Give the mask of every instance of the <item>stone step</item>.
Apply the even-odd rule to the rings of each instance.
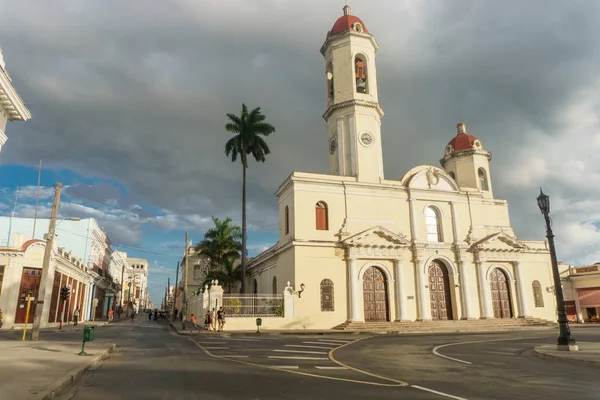
[[[514,327],[540,327],[549,325],[548,321],[538,318],[529,318],[525,319],[509,319],[487,320],[475,320],[471,321],[461,320],[437,321],[419,321],[397,322],[379,322],[375,323],[353,322],[345,322],[333,328],[335,330],[404,330],[427,329],[472,329],[504,329]]]

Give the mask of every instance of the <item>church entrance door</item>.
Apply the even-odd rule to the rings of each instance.
[[[379,268],[371,266],[367,269],[363,276],[363,290],[364,312],[365,322],[388,322],[388,307],[387,284],[384,273]]]
[[[440,261],[434,259],[429,268],[429,287],[430,295],[431,315],[433,320],[444,320],[453,319],[452,313],[452,309],[448,271],[446,266]]]
[[[495,318],[512,318],[512,313],[511,300],[508,285],[508,280],[506,275],[500,268],[495,268],[490,275],[490,282],[494,315]]]

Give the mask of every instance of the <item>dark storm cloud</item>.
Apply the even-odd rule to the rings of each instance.
[[[268,140],[273,152],[265,165],[252,164],[249,173],[250,223],[266,226],[276,223],[276,201],[272,194],[282,179],[294,170],[327,172],[326,134],[321,115],[325,108],[324,63],[318,51],[328,31],[341,12],[342,1],[232,0],[219,2],[183,0],[156,2],[126,1],[64,1],[59,3],[0,0],[2,13],[9,16],[0,27],[0,40],[10,74],[34,115],[33,121],[9,126],[10,143],[3,155],[8,162],[34,163],[43,158],[45,163],[72,168],[86,174],[118,179],[129,189],[131,203],[146,203],[181,214],[239,216],[241,166],[232,163],[223,155],[225,112],[238,113],[244,101],[251,107],[260,106],[278,131]],[[512,200],[511,215],[518,235],[542,239],[535,207],[536,186],[549,185],[559,204],[571,204],[600,194],[597,185],[584,190],[577,178],[584,170],[590,177],[600,175],[595,157],[600,145],[593,137],[598,131],[598,120],[591,120],[598,105],[600,5],[590,1],[508,1],[500,2],[378,1],[352,3],[354,13],[360,16],[381,45],[378,55],[378,83],[381,103],[386,113],[382,124],[387,179],[398,179],[415,164],[437,164],[448,141],[455,135],[455,123],[464,120],[470,133],[477,135],[494,155],[492,166],[495,196]],[[570,213],[562,226],[576,238],[600,237],[597,230],[576,231],[577,226],[587,226],[583,215]],[[566,138],[575,135],[588,144],[574,147]],[[579,250],[573,243],[572,258],[582,260]],[[565,168],[565,162],[575,159],[585,163]]]

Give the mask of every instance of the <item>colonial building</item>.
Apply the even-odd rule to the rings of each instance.
[[[148,261],[140,258],[128,258],[129,269],[125,271],[124,286],[125,284],[124,310],[127,311],[135,310],[135,312],[140,312],[148,306],[148,295],[147,291],[148,271]]]
[[[7,142],[6,129],[7,121],[25,121],[31,118],[30,112],[17,92],[7,71],[1,48],[0,51],[0,154],[4,144]]]
[[[25,235],[15,233],[13,243],[9,246],[0,246],[0,308],[3,314],[3,329],[22,328],[26,321],[31,324],[35,315],[35,306],[41,281],[42,265],[46,242],[41,240],[26,240]],[[53,256],[50,261],[46,292],[45,305],[42,317],[42,327],[57,325],[61,319],[65,322],[73,321],[73,311],[79,307],[81,317],[85,301],[88,296],[88,288],[89,276],[82,260],[63,248],[56,246]],[[63,304],[59,297],[62,287],[68,287],[70,291],[69,299]],[[29,296],[31,299],[29,313],[27,315]]]
[[[561,271],[561,279],[565,300],[565,306],[569,320],[573,322],[588,323],[600,323],[600,262],[590,265],[574,266],[563,264],[558,264]],[[545,288],[549,292],[554,292],[554,286]]]
[[[531,317],[555,320],[555,305],[552,293],[542,289],[552,285],[549,251],[545,241],[524,241],[519,239],[511,226],[507,201],[494,198],[490,153],[481,140],[468,132],[465,123],[459,123],[447,144],[440,144],[441,166],[423,165],[414,167],[399,180],[385,179],[383,166],[381,122],[384,112],[378,100],[376,57],[379,45],[365,24],[347,7],[328,33],[320,51],[325,59],[326,132],[323,138],[323,154],[329,156],[329,174],[293,172],[276,190],[279,203],[280,237],[276,245],[259,255],[249,263],[248,287],[259,293],[280,293],[288,281],[301,293],[294,306],[294,320],[287,328],[330,328],[347,321],[356,322],[514,318]]]

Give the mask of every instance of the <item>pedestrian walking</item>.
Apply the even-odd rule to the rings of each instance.
[[[132,310],[131,313],[130,317],[132,322],[134,321],[135,315],[135,311]]]
[[[223,325],[223,307],[220,307],[217,313],[218,331],[222,331]]]
[[[114,314],[114,312],[111,308],[108,312],[108,321],[109,323],[113,322]]]
[[[192,326],[195,330],[199,329],[197,327],[196,320],[196,316],[193,314],[191,314],[190,321]]]
[[[216,317],[215,308],[213,308],[210,314],[210,322],[211,330],[217,331],[216,330]]]
[[[117,309],[117,319],[120,320],[120,316],[122,312],[122,308],[120,305]]]
[[[158,312],[156,308],[154,311],[154,321],[157,321],[158,319]]]
[[[205,330],[209,331],[210,329],[211,321],[210,314],[210,310],[207,310],[207,312],[205,316]]]
[[[220,307],[220,308],[218,312],[219,332],[220,330],[221,332],[224,330],[225,320],[225,315],[223,307]]]
[[[149,321],[153,320],[152,319],[152,311],[149,311],[148,314]]]
[[[78,325],[79,315],[79,308],[76,308],[73,314],[73,318],[74,326],[76,326]]]

